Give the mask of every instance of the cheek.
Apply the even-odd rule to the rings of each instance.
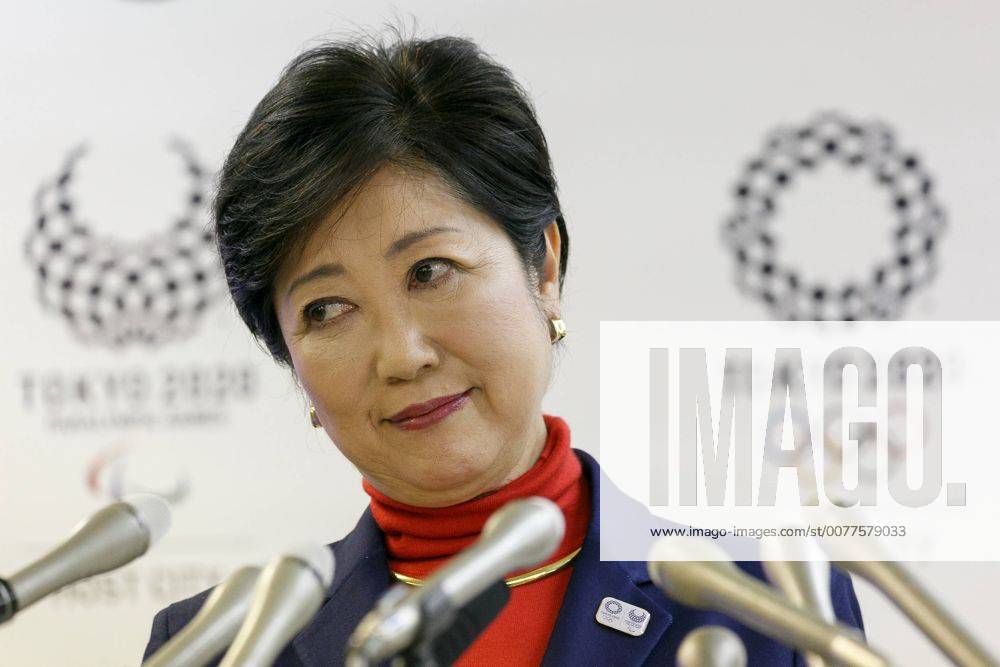
[[[355,356],[346,352],[345,346],[323,343],[315,338],[307,342],[303,340],[290,349],[293,363],[303,388],[321,413],[325,415],[324,425],[341,426],[348,424],[348,418],[353,418],[357,415],[358,405],[358,388],[364,386],[359,365]]]
[[[489,298],[480,303],[465,316],[465,322],[455,337],[455,343],[466,363],[473,364],[488,394],[492,394],[494,403],[519,404],[533,396],[539,383],[544,383],[548,376],[549,348],[547,333],[534,302],[521,285],[512,285],[507,291],[495,293]]]

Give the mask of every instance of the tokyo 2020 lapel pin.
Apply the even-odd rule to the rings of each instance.
[[[644,633],[649,623],[650,615],[647,610],[612,597],[605,597],[601,602],[595,615],[597,622],[601,624],[633,636],[638,636]]]

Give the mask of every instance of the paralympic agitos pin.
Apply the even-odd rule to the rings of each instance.
[[[638,636],[644,633],[651,617],[647,610],[612,597],[605,597],[601,602],[595,615],[597,622],[609,627],[633,636]]]

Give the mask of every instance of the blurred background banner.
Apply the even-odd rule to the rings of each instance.
[[[292,541],[334,541],[352,528],[366,502],[357,472],[309,422],[306,403],[291,377],[255,345],[230,304],[206,227],[214,177],[238,131],[289,60],[310,45],[388,23],[416,24],[416,33],[468,35],[515,73],[533,98],[552,150],[572,245],[564,296],[564,318],[573,336],[543,408],[570,423],[574,447],[598,453],[599,323],[603,320],[736,320],[849,317],[924,320],[991,320],[1000,312],[1000,227],[1000,90],[988,82],[1000,66],[1000,6],[986,2],[688,3],[476,2],[198,2],[193,0],[6,1],[0,20],[0,300],[4,320],[0,360],[0,573],[10,572],[65,536],[80,518],[122,494],[151,490],[174,503],[174,529],[150,555],[117,573],[65,590],[0,630],[0,648],[10,665],[138,665],[155,610],[216,583],[241,563],[261,562]],[[998,652],[993,623],[1000,586],[1000,566],[938,563],[917,566],[927,585]],[[902,665],[943,664],[929,644],[863,582],[857,582],[868,633]]]

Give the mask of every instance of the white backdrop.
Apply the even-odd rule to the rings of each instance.
[[[148,558],[115,574],[62,592],[0,629],[0,655],[11,665],[137,665],[156,609],[217,582],[230,569],[301,540],[330,542],[350,530],[366,502],[357,473],[308,422],[304,401],[291,380],[252,343],[227,301],[217,298],[220,276],[208,274],[192,293],[208,295],[207,305],[172,342],[117,345],[76,336],[66,318],[40,300],[38,268],[24,252],[37,217],[36,191],[58,177],[73,149],[85,144],[68,189],[74,217],[98,237],[138,243],[174,226],[190,194],[190,179],[168,142],[179,137],[209,174],[218,168],[240,127],[290,58],[323,37],[414,17],[421,33],[456,33],[472,37],[513,71],[533,97],[552,150],[571,237],[571,254],[564,295],[568,350],[543,408],[569,422],[575,446],[598,453],[598,323],[602,320],[726,320],[767,318],[770,313],[734,285],[732,258],[720,241],[721,223],[733,206],[733,185],[744,163],[775,125],[805,123],[824,109],[887,123],[930,171],[950,225],[938,248],[940,275],[906,303],[905,319],[997,319],[1000,308],[997,213],[1000,208],[1000,91],[991,83],[1000,67],[999,6],[989,2],[663,3],[293,1],[255,4],[233,0],[104,0],[8,2],[0,20],[0,298],[4,319],[0,366],[0,573],[10,573],[119,491],[152,489],[177,499],[174,529]],[[863,272],[888,253],[894,218],[884,193],[858,172],[829,168],[793,184],[773,222],[785,257],[812,275],[831,279]],[[917,566],[929,586],[999,653],[995,624],[1000,564],[925,564]],[[857,584],[870,638],[904,665],[943,665],[932,648],[863,582]],[[166,299],[162,283],[151,299]]]

